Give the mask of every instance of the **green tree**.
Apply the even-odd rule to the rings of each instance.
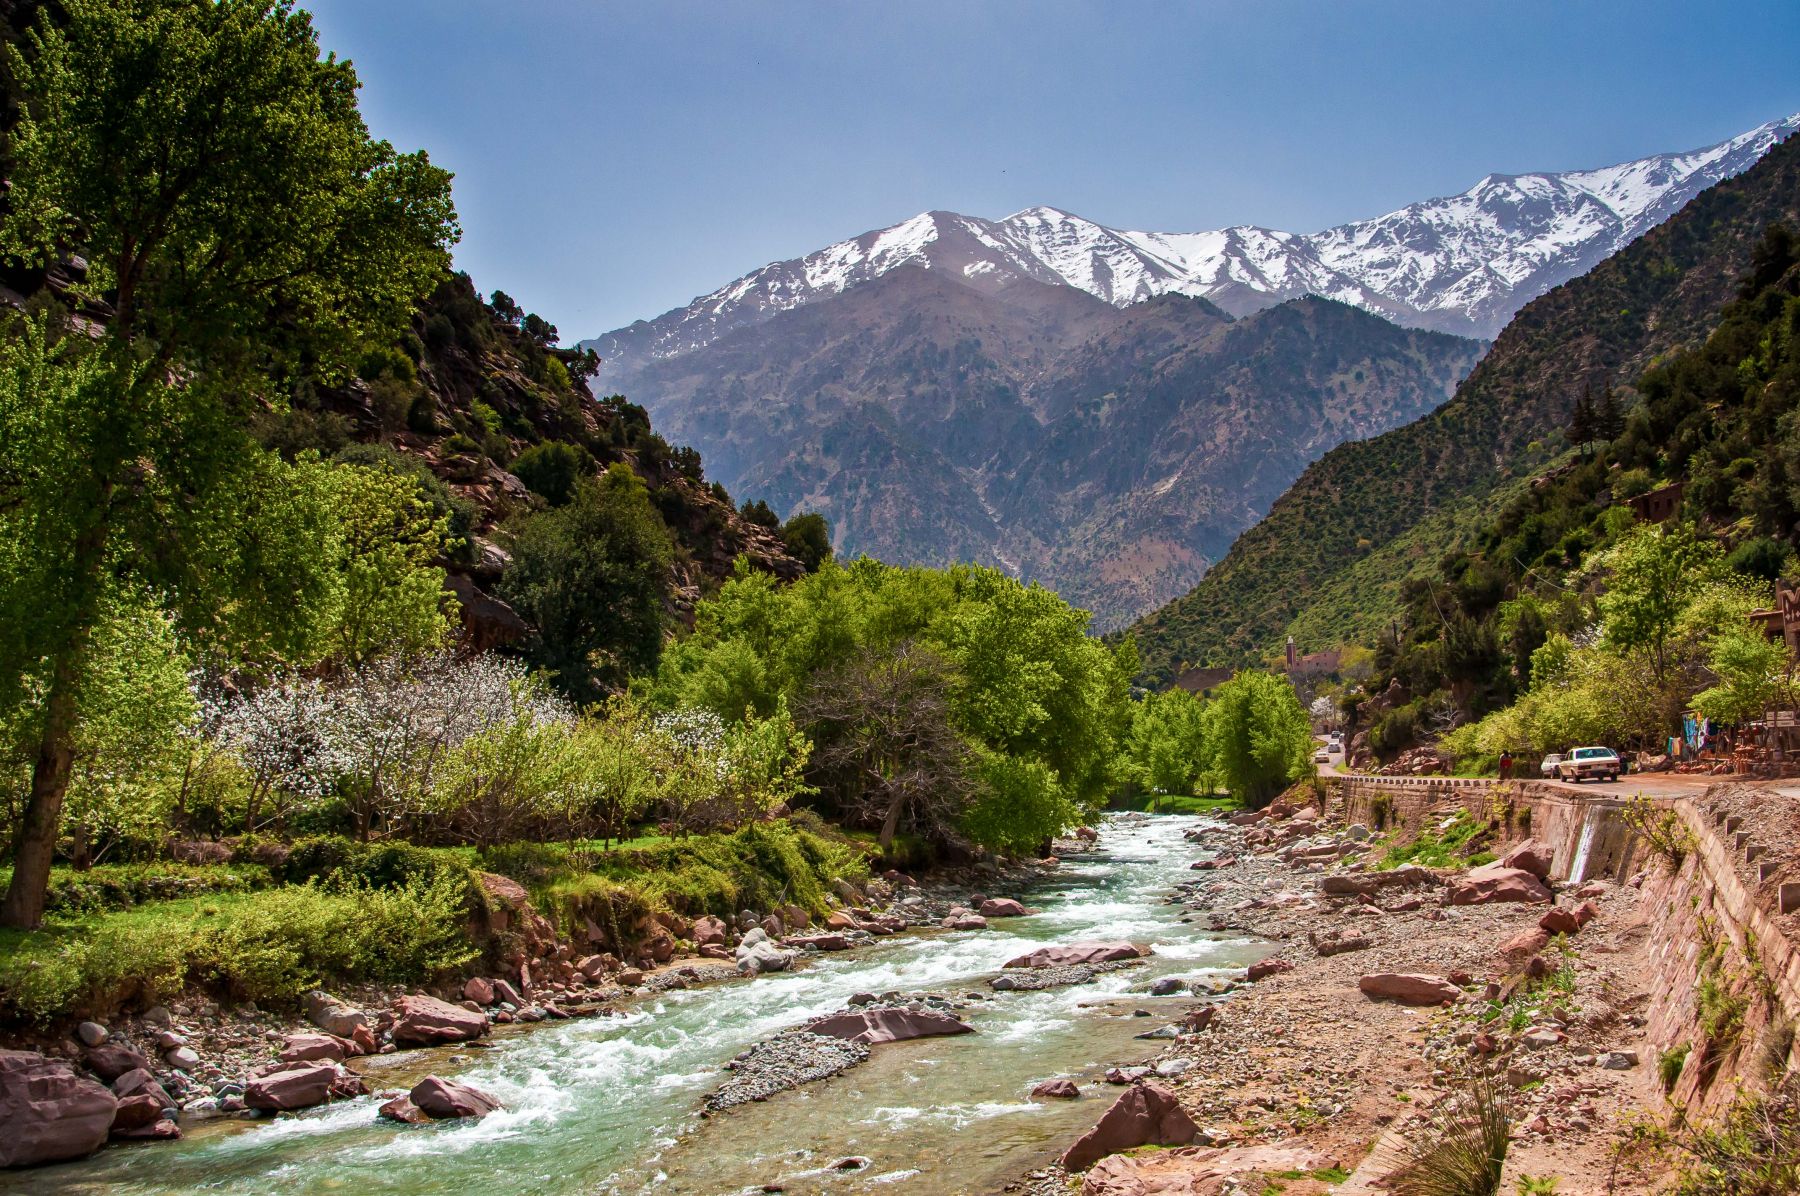
[[[815,513],[802,513],[792,517],[781,528],[781,536],[789,552],[804,565],[809,573],[816,573],[824,562],[832,558],[833,553],[828,522],[823,515]]]
[[[1132,779],[1145,789],[1155,794],[1192,795],[1201,775],[1205,749],[1204,705],[1198,698],[1178,688],[1146,696],[1134,709],[1126,750]]]
[[[260,488],[271,476],[245,431],[251,400],[278,401],[282,386],[301,374],[345,378],[369,348],[394,341],[417,299],[442,275],[456,231],[447,173],[370,137],[356,107],[357,78],[348,63],[321,55],[307,15],[256,0],[69,0],[60,25],[44,18],[9,60],[22,112],[9,140],[10,183],[0,254],[32,265],[79,246],[90,269],[70,298],[111,312],[95,337],[64,337],[55,314],[8,330],[1,369],[0,538],[13,547],[0,587],[0,622],[7,623],[2,677],[22,676],[27,662],[47,661],[42,729],[0,923],[29,928],[39,922],[73,755],[90,647],[110,589],[125,579],[165,595],[191,633],[224,648],[244,625],[280,640],[281,622],[304,607],[289,586],[305,558],[250,526],[232,501],[254,491],[273,509],[279,499]]]
[[[1642,650],[1654,684],[1662,689],[1669,675],[1680,622],[1690,603],[1709,585],[1724,575],[1723,557],[1716,543],[1701,538],[1686,524],[1635,526],[1600,560],[1610,571],[1606,592],[1599,600],[1606,646],[1618,651]]]
[[[578,481],[592,475],[594,463],[584,450],[574,445],[559,441],[547,441],[524,450],[512,463],[511,471],[533,491],[543,497],[553,506],[565,506],[574,496]]]
[[[1206,773],[1246,806],[1258,808],[1309,771],[1312,742],[1310,723],[1290,683],[1284,677],[1249,669],[1220,686],[1204,711]]]
[[[502,581],[505,596],[536,629],[529,650],[534,663],[556,674],[559,686],[579,701],[597,701],[637,673],[655,670],[661,654],[664,630],[664,605],[670,591],[673,546],[641,480],[626,466],[616,463],[596,482],[582,482],[568,506],[526,516],[513,535],[514,564]]]

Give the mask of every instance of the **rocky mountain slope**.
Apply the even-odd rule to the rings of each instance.
[[[1113,627],[1183,592],[1306,464],[1345,438],[1366,436],[1409,420],[1445,400],[1479,353],[1479,342],[1398,327],[1345,304],[1301,298],[1236,320],[1208,301],[1172,294],[1120,309],[1078,288],[1021,277],[981,279],[917,267],[894,270],[832,298],[796,307],[693,352],[646,363],[633,377],[633,394],[653,397],[658,425],[671,437],[703,446],[711,475],[735,491],[764,498],[780,510],[817,510],[833,522],[840,549],[905,562],[981,561],[1051,585]]]
[[[1419,421],[1369,440],[1339,446],[1312,465],[1190,594],[1142,621],[1135,629],[1150,675],[1166,680],[1185,665],[1234,663],[1273,650],[1290,631],[1306,650],[1373,634],[1398,607],[1400,586],[1408,576],[1431,567],[1563,447],[1561,429],[1582,390],[1613,386],[1629,402],[1632,382],[1655,357],[1704,339],[1735,292],[1767,227],[1800,228],[1800,138],[1788,138],[1742,175],[1713,186],[1664,223],[1585,275],[1546,294],[1521,310],[1450,402]]]
[[[1672,214],[1702,189],[1744,170],[1800,124],[1800,113],[1696,151],[1663,154],[1594,170],[1488,176],[1460,195],[1431,199],[1307,236],[1246,225],[1195,234],[1116,230],[1052,207],[1035,207],[996,221],[936,210],[753,272],[681,308],[588,341],[611,365],[604,384],[623,389],[630,374],[647,362],[694,351],[731,332],[857,287],[908,264],[943,271],[978,289],[992,290],[1017,279],[1072,286],[1120,307],[1168,293],[1203,297],[1238,316],[1308,293],[1363,307],[1403,324],[1492,339],[1523,304],[1587,270]]]

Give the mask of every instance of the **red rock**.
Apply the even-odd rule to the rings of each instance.
[[[313,1107],[333,1099],[346,1099],[367,1091],[360,1078],[332,1064],[306,1064],[252,1078],[246,1086],[244,1101],[249,1108],[273,1111],[291,1111]]]
[[[408,1095],[409,1101],[422,1113],[434,1119],[480,1118],[501,1108],[500,1102],[490,1095],[472,1087],[445,1080],[436,1076],[428,1076],[412,1088]]]
[[[0,1161],[0,1167],[22,1167],[84,1157],[104,1145],[117,1108],[117,1097],[100,1084],[75,1074],[69,1064],[33,1052],[0,1050]]]
[[[1462,905],[1511,902],[1550,903],[1554,896],[1539,878],[1524,870],[1493,863],[1475,868],[1450,882],[1449,904]]]
[[[642,970],[635,968],[623,968],[619,973],[617,979],[621,986],[628,987],[634,987],[644,983],[645,975]]]
[[[1498,951],[1510,961],[1521,961],[1545,949],[1549,941],[1549,933],[1540,926],[1523,930],[1502,942]]]
[[[1371,999],[1389,999],[1406,1005],[1433,1005],[1455,1000],[1462,992],[1443,977],[1425,974],[1379,973],[1363,976],[1359,981],[1359,990]]]
[[[1145,1145],[1181,1146],[1191,1143],[1198,1134],[1198,1128],[1181,1106],[1174,1093],[1162,1085],[1150,1082],[1138,1082],[1129,1087],[1102,1117],[1097,1125],[1073,1144],[1062,1157],[1062,1165],[1069,1171],[1083,1170],[1106,1156]]]
[[[965,913],[945,917],[940,924],[944,927],[953,930],[964,931],[985,930],[988,925],[986,918],[977,914]]]
[[[412,1102],[408,1095],[399,1095],[380,1105],[378,1112],[381,1117],[404,1124],[427,1124],[431,1119]]]
[[[111,1127],[113,1133],[139,1129],[153,1124],[162,1118],[163,1109],[168,1107],[154,1095],[147,1093],[140,1093],[122,1099],[117,1103]]]
[[[880,1008],[849,1011],[829,1016],[806,1026],[808,1032],[868,1044],[877,1044],[931,1036],[956,1035],[973,1032],[973,1027],[948,1014],[925,1010],[916,1011],[902,1008]]]
[[[728,930],[723,920],[717,917],[708,915],[697,919],[692,925],[692,941],[699,945],[724,945],[727,940]]]
[[[1083,1196],[1217,1196],[1225,1192],[1275,1191],[1280,1185],[1274,1182],[1318,1169],[1323,1160],[1308,1150],[1284,1146],[1259,1146],[1220,1148],[1192,1147],[1134,1155],[1115,1154],[1099,1161],[1088,1171],[1080,1191]]]
[[[1574,912],[1578,929],[1584,926],[1599,916],[1599,907],[1591,900],[1587,900],[1575,907]]]
[[[1501,866],[1525,871],[1542,881],[1549,878],[1555,853],[1548,844],[1534,838],[1528,838],[1506,852],[1498,861]]]
[[[121,1099],[147,1093],[157,1099],[161,1108],[173,1107],[175,1103],[168,1093],[150,1071],[140,1068],[127,1073],[114,1081],[111,1087],[115,1096]]]
[[[1039,1083],[1032,1088],[1029,1095],[1034,1098],[1047,1099],[1075,1099],[1080,1097],[1079,1087],[1074,1081],[1067,1079],[1051,1079]]]
[[[1548,935],[1561,934],[1567,935],[1576,933],[1583,925],[1574,910],[1564,906],[1555,906],[1545,912],[1539,920],[1538,926]]]
[[[1039,968],[1089,964],[1139,958],[1149,952],[1131,943],[1122,942],[1087,942],[1041,948],[1026,955],[1015,958],[1004,964],[1005,968]]]
[[[1022,917],[1028,914],[1026,907],[1016,900],[1008,898],[988,898],[980,903],[977,911],[983,918],[1012,917]]]
[[[652,960],[658,963],[666,962],[674,956],[675,942],[673,938],[666,930],[658,929],[644,942],[644,949]]]
[[[284,1063],[294,1063],[324,1061],[341,1062],[350,1053],[344,1040],[332,1035],[300,1033],[287,1036],[279,1053],[279,1060]]]
[[[492,1006],[495,1002],[495,987],[491,980],[481,977],[470,977],[463,986],[463,997],[483,1007]]]
[[[121,1042],[105,1042],[99,1045],[87,1048],[83,1055],[85,1066],[110,1084],[129,1071],[148,1068],[149,1062],[143,1054]]]
[[[805,936],[791,936],[783,941],[784,946],[803,948],[809,947],[823,951],[837,951],[848,950],[851,946],[850,940],[842,934],[825,933]]]
[[[476,1040],[487,1033],[489,1026],[487,1017],[424,995],[407,995],[395,1002],[396,1020],[392,1030],[392,1040],[400,1046],[428,1046]]]
[[[161,1118],[153,1122],[136,1128],[113,1131],[113,1138],[138,1141],[149,1140],[176,1140],[182,1138],[182,1133],[175,1121],[167,1118]]]
[[[1257,981],[1273,975],[1293,970],[1293,963],[1285,959],[1276,957],[1259,961],[1251,965],[1247,970],[1247,978],[1251,981]]]
[[[355,1054],[362,1055],[371,1055],[377,1053],[379,1049],[379,1044],[370,1028],[366,1025],[357,1027],[353,1030],[350,1040]]]
[[[697,954],[702,958],[724,961],[730,961],[734,959],[734,953],[725,946],[713,944],[706,944],[697,947]]]

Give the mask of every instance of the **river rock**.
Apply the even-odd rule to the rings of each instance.
[[[138,1095],[149,1095],[155,1098],[162,1108],[173,1107],[175,1103],[164,1087],[148,1069],[140,1068],[126,1073],[114,1081],[111,1087],[116,1098],[123,1099]]]
[[[381,1105],[378,1110],[378,1115],[385,1119],[405,1124],[415,1125],[428,1123],[431,1119],[412,1102],[409,1095],[403,1094],[392,1098]]]
[[[1561,906],[1555,906],[1545,912],[1539,920],[1538,926],[1547,935],[1563,934],[1568,935],[1579,931],[1582,925],[1572,908]]]
[[[1291,971],[1294,966],[1292,962],[1278,957],[1271,957],[1252,964],[1247,970],[1247,979],[1254,982],[1276,974]]]
[[[105,1144],[118,1103],[114,1094],[98,1083],[75,1074],[70,1064],[32,1052],[0,1049],[0,1148],[0,1167],[24,1167],[84,1157]]]
[[[485,1016],[428,996],[408,994],[395,1002],[395,1023],[392,1030],[392,1040],[400,1046],[430,1046],[477,1039],[488,1033],[489,1023]]]
[[[1525,871],[1541,880],[1547,880],[1550,876],[1555,851],[1547,844],[1535,838],[1528,838],[1506,852],[1498,861],[1501,866]]]
[[[328,1034],[299,1033],[287,1035],[277,1058],[284,1063],[315,1062],[319,1061],[340,1062],[349,1054],[348,1045],[344,1040]]]
[[[168,1050],[164,1056],[165,1061],[170,1067],[185,1073],[191,1073],[199,1069],[202,1064],[202,1058],[193,1048],[183,1045]]]
[[[1499,954],[1507,961],[1508,965],[1515,968],[1522,966],[1523,962],[1546,948],[1550,937],[1549,933],[1540,927],[1529,927],[1503,941],[1499,946]]]
[[[345,1099],[364,1094],[367,1090],[361,1078],[332,1064],[305,1064],[250,1079],[243,1098],[247,1107],[268,1111],[293,1111],[313,1107],[333,1099]]]
[[[116,1135],[150,1126],[163,1118],[164,1104],[152,1094],[141,1093],[119,1100],[115,1110],[110,1131]]]
[[[87,1048],[83,1053],[84,1065],[109,1084],[130,1071],[148,1068],[150,1062],[143,1054],[123,1042],[104,1042],[97,1046]]]
[[[1462,991],[1444,977],[1425,974],[1379,973],[1361,976],[1358,986],[1362,993],[1372,999],[1387,999],[1409,1005],[1435,1005],[1457,999]]]
[[[465,981],[462,992],[465,999],[484,1007],[495,1004],[495,991],[493,982],[483,977],[472,977]]]
[[[983,918],[1012,917],[1028,916],[1028,911],[1022,903],[1010,898],[987,898],[981,902],[977,911]]]
[[[1430,870],[1416,865],[1408,864],[1390,870],[1362,873],[1331,874],[1320,877],[1318,888],[1321,894],[1336,897],[1372,894],[1382,889],[1395,887],[1412,888],[1439,885],[1444,882]]]
[[[1135,959],[1149,953],[1148,948],[1142,949],[1129,942],[1117,941],[1113,942],[1085,942],[1040,948],[1028,954],[1014,958],[1003,965],[1006,969],[1059,967]]]
[[[850,949],[852,944],[845,935],[832,933],[821,933],[801,936],[793,936],[784,940],[784,945],[804,949],[808,948],[821,951],[841,951]]]
[[[1554,899],[1552,893],[1538,877],[1523,869],[1508,867],[1498,862],[1475,868],[1450,882],[1448,901],[1452,906],[1506,902],[1549,903]]]
[[[692,927],[693,942],[700,946],[711,945],[722,946],[726,943],[728,930],[723,920],[715,916],[707,915],[696,920]]]
[[[739,946],[735,954],[738,971],[744,975],[755,976],[763,973],[785,971],[792,965],[794,956],[764,938],[752,943]]]
[[[1183,1109],[1172,1090],[1154,1082],[1140,1081],[1128,1088],[1090,1131],[1077,1140],[1062,1156],[1062,1165],[1069,1171],[1084,1170],[1105,1156],[1146,1145],[1181,1146],[1193,1142],[1199,1129]]]
[[[978,914],[966,913],[954,914],[944,917],[941,924],[948,929],[961,931],[987,930],[988,923],[986,918]]]
[[[831,1015],[804,1027],[810,1033],[866,1044],[877,1044],[931,1036],[956,1035],[974,1032],[972,1027],[950,1014],[929,1010],[914,1010],[903,1008],[866,1008]]]
[[[106,1026],[92,1021],[83,1021],[77,1026],[76,1033],[77,1038],[87,1047],[96,1047],[105,1042],[110,1036],[110,1032]]]
[[[321,990],[312,990],[305,998],[307,1016],[314,1026],[340,1038],[349,1038],[357,1026],[369,1024],[369,1016],[334,996]]]
[[[478,1089],[434,1076],[428,1076],[411,1089],[407,1097],[415,1107],[427,1116],[434,1119],[480,1118],[501,1108],[500,1102],[492,1096]]]
[[[1151,983],[1147,993],[1152,996],[1165,996],[1174,994],[1182,991],[1183,987],[1182,981],[1175,977],[1161,977]]]
[[[1033,1087],[1029,1094],[1032,1098],[1043,1099],[1076,1099],[1080,1097],[1079,1086],[1072,1080],[1063,1078],[1042,1081]]]
[[[1080,1196],[1215,1196],[1222,1192],[1250,1192],[1278,1190],[1277,1181],[1317,1169],[1322,1164],[1319,1155],[1293,1147],[1261,1145],[1224,1148],[1198,1146],[1134,1155],[1115,1154],[1100,1160],[1086,1173]]]

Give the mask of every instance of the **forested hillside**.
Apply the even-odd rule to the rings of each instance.
[[[1408,577],[1427,572],[1504,498],[1565,448],[1560,432],[1580,395],[1612,388],[1628,403],[1637,374],[1660,355],[1702,339],[1715,325],[1769,224],[1800,222],[1800,141],[1790,139],[1741,176],[1710,188],[1670,220],[1586,274],[1522,309],[1449,403],[1417,422],[1369,440],[1341,446],[1311,466],[1192,592],[1135,626],[1148,676],[1163,682],[1187,664],[1241,662],[1275,650],[1291,628],[1305,651],[1373,636],[1402,608],[1401,587]]]

